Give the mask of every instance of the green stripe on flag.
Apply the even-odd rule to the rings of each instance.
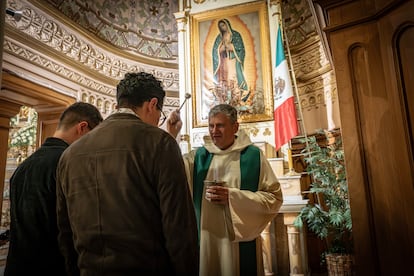
[[[280,63],[281,63],[285,60],[285,56],[283,46],[281,29],[279,25],[278,30],[276,44],[276,63],[275,67],[278,67]]]

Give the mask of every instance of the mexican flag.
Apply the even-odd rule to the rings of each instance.
[[[296,113],[296,109],[294,101],[294,96],[287,61],[285,57],[283,46],[281,28],[279,24],[277,35],[276,46],[276,59],[273,84],[274,86],[274,115],[275,137],[275,146],[276,150],[279,150],[281,146],[287,143],[290,139],[298,134],[298,129]]]

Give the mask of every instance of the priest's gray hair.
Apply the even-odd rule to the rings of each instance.
[[[237,109],[232,106],[228,104],[221,104],[214,106],[209,112],[208,118],[215,116],[220,113],[224,114],[230,119],[231,123],[236,123],[237,121]]]

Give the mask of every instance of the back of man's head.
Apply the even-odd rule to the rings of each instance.
[[[104,120],[103,119],[98,109],[93,105],[88,103],[80,102],[76,102],[64,110],[60,117],[57,129],[64,131],[69,129],[80,122],[85,121],[89,124],[88,125],[89,129],[93,129],[100,123]]]
[[[213,117],[220,113],[225,115],[229,118],[231,123],[236,123],[237,121],[237,109],[232,106],[228,104],[221,104],[214,106],[209,112],[208,118]]]
[[[159,108],[162,108],[165,95],[165,92],[162,86],[161,81],[158,80],[151,74],[143,72],[137,73],[126,73],[124,79],[121,80],[117,86],[117,99],[118,107],[126,107],[130,108],[141,107],[143,103],[152,99],[153,98],[158,98]]]

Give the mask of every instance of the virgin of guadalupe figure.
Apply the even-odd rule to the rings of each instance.
[[[239,32],[232,29],[230,22],[226,19],[222,19],[218,21],[218,27],[220,32],[215,39],[212,51],[214,79],[216,88],[216,93],[221,94],[222,101],[233,105],[240,100],[244,102],[249,98],[248,86],[244,74],[245,49],[243,39]],[[228,100],[224,101],[223,98],[227,98]]]

